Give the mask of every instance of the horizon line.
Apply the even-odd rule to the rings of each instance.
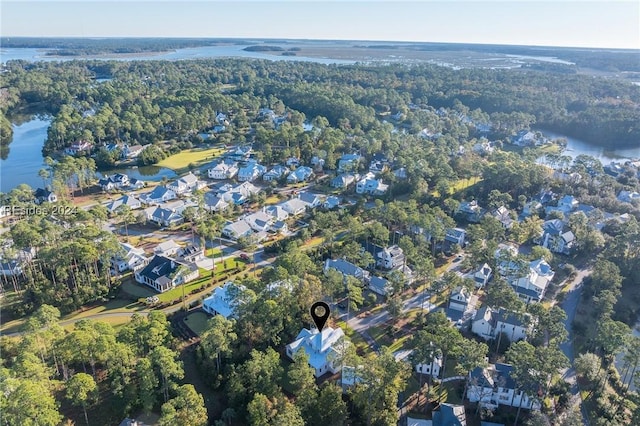
[[[599,50],[640,51],[640,48],[606,47],[582,46],[543,45],[531,44],[533,45],[521,44],[497,43],[467,42],[425,41],[391,40],[342,39],[320,38],[293,38],[271,37],[242,37],[236,36],[232,37],[224,36],[219,37],[177,36],[120,36],[116,35],[112,36],[83,36],[71,35],[57,36],[53,35],[41,36],[31,36],[21,35],[17,36],[7,35],[0,35],[0,40],[13,38],[20,39],[59,39],[92,40],[124,39],[133,40],[157,39],[168,40],[226,40],[245,41],[249,40],[292,41],[325,42],[351,42],[374,43],[428,44],[453,45],[494,46],[519,47],[552,48]],[[0,45],[1,48],[5,47]]]

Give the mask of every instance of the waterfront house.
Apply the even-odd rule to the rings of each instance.
[[[140,201],[148,205],[155,204],[160,204],[167,201],[172,200],[177,198],[176,193],[172,190],[164,186],[157,186],[150,192],[140,195]]]
[[[198,179],[199,178],[190,172],[188,174],[168,184],[167,187],[178,195],[184,195],[186,194],[202,188],[206,186],[206,184]]]
[[[49,203],[54,203],[58,201],[57,195],[51,191],[47,189],[37,188],[34,194],[35,202],[36,204]]]

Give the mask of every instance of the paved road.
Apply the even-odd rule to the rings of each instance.
[[[565,322],[565,327],[568,332],[568,336],[567,341],[561,344],[560,348],[571,362],[571,367],[564,371],[563,377],[571,386],[570,390],[572,395],[572,405],[579,404],[582,416],[584,425],[589,425],[588,417],[581,400],[577,383],[574,362],[574,340],[575,336],[572,330],[572,326],[583,289],[582,283],[583,279],[591,274],[592,269],[582,269],[578,271],[576,276],[572,282],[568,284],[570,286],[564,300],[560,305],[567,315]]]

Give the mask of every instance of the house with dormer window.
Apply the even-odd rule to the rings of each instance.
[[[145,267],[135,272],[135,278],[137,282],[147,285],[152,288],[161,293],[168,291],[175,287],[189,282],[199,277],[199,272],[198,268],[195,264],[182,262],[162,256],[156,255]]]
[[[349,342],[345,340],[345,335],[341,328],[334,328],[326,326],[321,332],[316,328],[309,329],[303,328],[297,336],[294,341],[286,346],[286,354],[291,360],[299,350],[303,350],[308,357],[310,366],[314,369],[314,375],[317,379],[327,373],[334,374],[341,371],[340,357]]]

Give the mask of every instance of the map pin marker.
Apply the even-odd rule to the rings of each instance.
[[[324,302],[320,301],[315,303],[311,306],[310,313],[312,318],[319,332],[321,332],[325,325],[330,313],[329,305]],[[320,314],[317,312],[320,311]]]

